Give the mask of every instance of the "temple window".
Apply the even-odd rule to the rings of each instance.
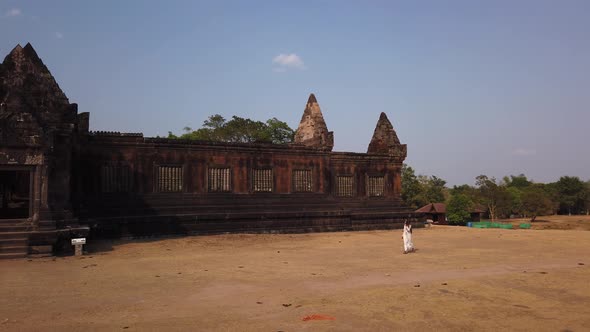
[[[336,179],[336,196],[345,197],[350,197],[354,196],[354,178],[355,177],[346,175],[347,176],[337,176]]]
[[[273,173],[272,169],[252,169],[252,190],[255,192],[273,192]]]
[[[157,174],[158,176],[157,187],[159,192],[181,192],[183,188],[183,166],[158,166],[158,170]]]
[[[384,185],[385,181],[384,176],[368,176],[367,179],[367,190],[368,196],[372,197],[376,197],[383,196],[384,194]]]
[[[293,186],[294,192],[312,192],[313,190],[312,171],[308,169],[302,170],[293,170]]]
[[[113,164],[107,164],[101,166],[101,178],[100,176],[101,184],[101,192],[105,193],[118,192],[127,192],[131,191],[132,181],[132,173],[131,169],[129,165]]]
[[[208,192],[231,192],[231,168],[208,168]]]

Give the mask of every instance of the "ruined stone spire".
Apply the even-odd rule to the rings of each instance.
[[[0,83],[0,92],[4,92],[0,96],[0,100],[7,99],[3,101],[8,105],[24,107],[48,106],[47,103],[63,106],[69,105],[69,101],[59,86],[30,43],[27,43],[23,48],[19,43],[5,58],[0,73],[2,80]]]
[[[52,139],[52,132],[59,130],[71,131],[77,121],[77,105],[69,103],[68,99],[29,42],[24,47],[17,45],[4,59],[0,67],[0,142],[16,141],[35,142]]]
[[[302,117],[300,123],[296,132],[294,142],[297,144],[307,145],[306,146],[326,149],[331,151],[333,147],[333,132],[329,132],[322,114],[320,107],[314,94],[312,93],[309,97]]]
[[[371,153],[388,154],[398,156],[403,155],[405,159],[405,151],[406,145],[401,144],[391,123],[388,119],[385,113],[382,112],[378,121],[372,138],[368,148],[367,153]]]

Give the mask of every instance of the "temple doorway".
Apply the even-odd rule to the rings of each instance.
[[[0,219],[21,219],[30,217],[31,203],[31,171],[27,170],[12,170],[0,169]]]

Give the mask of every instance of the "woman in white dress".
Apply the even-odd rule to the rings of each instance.
[[[402,238],[404,243],[404,252],[402,253],[406,254],[414,251],[414,248],[412,240],[412,227],[409,221],[405,221],[404,225],[403,234]]]

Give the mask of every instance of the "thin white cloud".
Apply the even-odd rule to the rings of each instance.
[[[531,156],[536,154],[536,150],[533,149],[519,148],[512,151],[512,155],[519,156]]]
[[[273,58],[272,62],[274,66],[272,71],[279,72],[283,72],[289,69],[294,69],[303,70],[307,69],[302,59],[297,54],[293,53],[291,54],[279,54]]]
[[[17,8],[12,8],[6,12],[4,16],[7,17],[13,17],[20,16],[22,13],[21,9]]]
[[[64,37],[62,33],[58,32],[56,32],[55,35],[55,37],[59,39],[63,39]]]

